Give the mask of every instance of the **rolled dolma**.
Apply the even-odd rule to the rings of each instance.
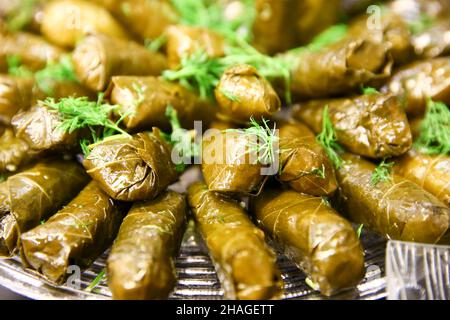
[[[116,200],[129,201],[151,200],[157,196],[178,178],[175,166],[171,159],[171,147],[161,138],[159,130],[155,128],[152,133],[140,133],[130,137],[122,136],[113,136],[91,146],[91,153],[84,159],[83,164],[89,174],[109,196]]]
[[[183,57],[187,56],[200,50],[206,52],[208,56],[212,58],[216,57],[220,57],[224,55],[224,40],[221,35],[211,30],[205,28],[180,25],[170,26],[167,30],[167,44],[166,49],[170,68],[174,69],[178,68]]]
[[[5,33],[0,32],[0,56],[9,57],[13,56],[19,58],[20,62],[32,71],[35,71],[43,68],[51,61],[58,61],[64,53],[64,51],[57,47],[49,43],[42,37],[25,32]]]
[[[127,35],[125,31],[122,27],[112,16],[107,10],[89,1],[79,0],[59,0],[51,2],[44,7],[41,29],[42,34],[50,41],[60,46],[70,48],[75,47],[78,41],[91,34],[103,34],[119,38],[126,39]]]
[[[71,133],[60,128],[63,121],[58,112],[43,104],[39,104],[34,106],[27,111],[20,112],[13,117],[11,123],[14,128],[17,137],[24,140],[30,147],[32,150],[39,151],[53,150],[54,151],[68,151],[73,150],[79,147],[79,140],[81,136],[81,132],[77,130]]]
[[[15,136],[13,130],[7,127],[4,132],[0,133],[0,173],[7,171],[12,172],[16,171],[20,167],[24,165],[29,162],[37,156],[37,153],[33,152],[25,141]]]
[[[232,122],[243,123],[248,123],[250,118],[254,118],[258,120],[262,118],[269,118],[281,108],[281,102],[277,94],[270,83],[263,77],[258,72],[254,67],[247,65],[238,65],[226,69],[219,82],[215,90],[215,96],[220,109],[220,117]]]
[[[385,45],[368,39],[356,38],[349,37],[325,47],[318,51],[312,51],[308,50],[301,53],[296,57],[291,70],[291,91],[294,96],[301,99],[314,98],[321,98],[341,94],[348,94],[348,92],[368,83],[387,78],[390,74],[392,66],[392,60]]]
[[[189,196],[189,203],[199,228],[208,248],[225,292],[225,297],[229,299],[252,300],[274,299],[278,297],[282,288],[282,283],[280,273],[276,265],[276,258],[273,252],[266,244],[264,240],[264,233],[253,224],[244,210],[237,201],[209,190],[204,184],[197,182],[190,186],[188,190]]]
[[[13,254],[21,234],[39,225],[40,221],[47,218],[57,211],[62,206],[68,202],[85,186],[88,181],[88,177],[82,168],[76,162],[59,160],[47,160],[36,164],[32,167],[17,174],[11,176],[5,181],[0,184],[0,256],[7,257]]]
[[[365,272],[363,251],[358,238],[351,224],[334,211],[321,197],[315,197],[301,194],[291,190],[284,191],[274,190],[265,190],[252,204],[254,213],[260,226],[276,241],[283,247],[286,253],[310,278],[319,288],[321,293],[328,296],[341,289],[356,286],[363,277]]]
[[[383,92],[389,92],[397,96],[400,100],[406,111],[409,116],[415,116],[422,115],[425,111],[428,98],[434,101],[441,101],[450,105],[450,57],[440,58],[416,62],[399,69],[382,89]]]
[[[172,191],[168,191],[153,200],[134,204],[122,223],[117,237],[113,245],[107,262],[108,282],[114,299],[130,300],[165,299],[174,288],[176,281],[176,273],[174,261],[179,251],[186,226],[186,201],[185,196]]]
[[[101,91],[105,89],[113,75],[159,75],[163,70],[167,69],[166,58],[161,54],[153,52],[134,42],[101,35],[87,36],[77,46],[73,54],[72,59],[76,74],[80,82],[92,90],[97,91]]]
[[[179,84],[163,80],[162,78],[154,77],[119,76],[113,77],[106,93],[112,103],[121,106],[121,114],[130,113],[123,120],[123,125],[130,131],[150,129],[156,127],[167,130],[170,127],[168,119],[165,114],[167,106],[172,106],[176,111],[179,119],[183,128],[193,128],[195,120],[204,121],[203,125],[208,125],[215,114],[216,108],[210,103],[201,99],[192,92]]]
[[[407,152],[412,144],[412,136],[406,114],[395,96],[377,93],[363,95],[350,98],[345,98],[330,100],[317,100],[308,102],[297,107],[293,116],[307,124],[318,134],[322,129],[322,122],[324,108],[328,105],[330,118],[337,135],[338,142],[351,152],[371,158],[381,158],[401,155]]]
[[[263,166],[257,158],[256,152],[249,146],[252,138],[239,131],[232,131],[210,130],[204,136],[202,142],[202,173],[208,188],[213,191],[244,194],[257,194],[262,188],[267,178],[261,174]]]
[[[449,227],[450,223],[450,210],[435,197],[412,182],[394,173],[389,180],[373,183],[372,176],[376,168],[375,165],[354,155],[347,154],[343,156],[344,164],[337,172],[337,177],[340,188],[338,194],[338,205],[354,223],[360,223],[369,228],[390,239],[426,243],[435,243],[450,244],[450,239]]]
[[[447,155],[426,155],[414,150],[412,150],[400,158],[395,160],[395,164],[394,169],[396,173],[414,182],[424,189],[431,193],[448,206],[450,206],[450,157]]]
[[[434,58],[447,55],[450,53],[450,20],[442,20],[423,32],[413,37],[412,42],[416,55],[423,59],[426,58]]]
[[[122,221],[123,215],[114,203],[98,186],[95,182],[90,182],[69,204],[59,211],[43,224],[21,235],[21,243],[23,264],[37,271],[50,281],[58,284],[62,283],[68,275],[67,270],[70,265],[77,265],[83,268],[87,267],[111,245]]]
[[[163,35],[168,26],[176,24],[178,18],[177,13],[171,4],[171,0],[154,0],[150,1],[146,0],[92,0],[96,3],[105,7],[130,31],[141,39],[144,40],[148,39],[153,40]]]
[[[315,136],[309,128],[302,124],[297,122],[283,122],[278,125],[280,140],[280,162],[281,166],[278,176],[279,181],[287,183],[293,189],[299,192],[317,196],[327,196],[333,194],[337,187],[337,184],[333,167],[325,151],[316,140]]]
[[[0,75],[0,123],[7,125],[9,125],[13,116],[21,110],[26,110],[31,107],[33,99],[33,90],[35,82],[32,78],[20,77],[5,75]]]
[[[412,45],[411,33],[409,25],[398,15],[392,12],[388,12],[381,15],[381,16],[378,22],[381,24],[375,26],[370,23],[366,14],[363,15],[351,24],[349,30],[349,36],[354,37],[360,37],[374,41],[384,45],[387,47],[394,60],[396,65],[399,65],[407,63],[414,59],[414,49]]]

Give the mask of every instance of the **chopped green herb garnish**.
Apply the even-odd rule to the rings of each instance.
[[[19,77],[33,77],[33,72],[29,70],[26,66],[22,65],[20,57],[13,55],[12,56],[8,56],[6,57],[8,69],[8,74]]]
[[[132,83],[132,85],[133,91],[135,91],[137,95],[137,99],[134,99],[133,104],[137,107],[144,102],[145,98],[145,93],[144,95],[145,88],[141,85],[140,85],[136,82]]]
[[[42,91],[48,95],[52,96],[54,94],[53,89],[54,83],[60,81],[69,81],[78,82],[71,60],[70,56],[63,56],[59,62],[49,62],[45,68],[36,72],[35,75],[36,82],[38,86]]]
[[[450,111],[447,105],[441,102],[435,102],[429,99],[427,103],[427,108],[424,119],[420,126],[420,134],[414,145],[420,152],[427,154],[448,154],[450,151]]]
[[[336,168],[340,168],[344,162],[339,155],[339,152],[342,152],[344,149],[338,144],[337,140],[337,136],[329,115],[329,109],[326,105],[323,111],[322,128],[322,132],[318,135],[316,139],[322,146],[325,150],[329,158],[332,162]]]
[[[18,31],[24,29],[28,25],[29,25],[32,20],[36,5],[38,2],[38,0],[22,0],[17,8],[7,15],[6,20],[6,24],[9,30],[15,32],[13,31]]]
[[[44,219],[40,220],[40,225],[43,225],[46,221],[47,220]]]
[[[89,101],[87,97],[82,97],[76,98],[70,97],[61,99],[57,102],[52,98],[48,98],[44,101],[38,101],[39,105],[43,105],[52,109],[60,114],[62,122],[58,129],[71,133],[79,129],[87,128],[91,131],[92,138],[91,142],[95,143],[119,133],[126,136],[131,136],[118,126],[120,123],[129,113],[122,114],[118,121],[114,122],[109,118],[113,114],[119,114],[120,107],[116,105],[111,105],[103,102],[103,94],[99,94],[98,102]],[[88,140],[84,139],[79,143],[87,156],[88,152]],[[99,136],[98,131],[99,127],[103,130]]]
[[[217,32],[221,34],[230,41],[234,41],[237,37],[250,41],[252,37],[252,28],[256,14],[254,6],[254,0],[244,0],[240,2],[243,7],[240,13],[236,16],[231,18],[226,16],[226,12],[224,4],[219,1],[205,0],[171,0],[172,4],[179,14],[179,24],[200,27],[204,27]]]
[[[392,180],[391,171],[394,164],[393,162],[386,163],[386,159],[383,159],[373,172],[371,178],[371,183],[372,185],[376,185],[380,182],[386,182]]]
[[[92,292],[93,289],[97,286],[98,286],[101,281],[102,281],[106,274],[106,269],[102,269],[89,285],[83,290],[87,292]]]
[[[239,103],[240,101],[239,97],[238,97],[231,92],[231,91],[221,88],[220,91],[227,99],[233,102],[235,102]]]
[[[379,92],[378,90],[372,87],[362,87],[361,90],[364,95],[378,94]]]
[[[311,172],[312,174],[316,174],[318,176],[323,179],[325,179],[326,175],[325,177],[325,166],[322,164],[321,168],[314,168]]]
[[[361,238],[362,231],[364,226],[362,223],[358,228],[356,232],[357,236],[359,237],[357,238]]]
[[[411,33],[414,35],[417,35],[425,31],[433,26],[435,22],[435,20],[430,16],[426,13],[421,13],[419,19],[413,22],[409,25]]]
[[[167,42],[167,35],[164,34],[153,40],[147,39],[145,41],[145,45],[150,51],[155,52],[159,51]]]

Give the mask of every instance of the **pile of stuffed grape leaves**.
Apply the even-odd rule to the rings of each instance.
[[[0,264],[15,260],[23,272],[43,280],[49,286],[121,300],[157,300],[194,295],[190,289],[180,292],[179,287],[198,286],[194,276],[203,275],[224,299],[251,300],[299,298],[310,293],[332,298],[343,292],[362,292],[369,273],[366,232],[384,246],[387,239],[436,245],[450,245],[450,2],[446,0],[83,0],[0,0],[0,260]],[[73,289],[71,273],[74,267],[83,275],[95,273],[93,282]],[[199,261],[198,252],[203,252],[210,266],[181,273],[186,261]],[[293,296],[291,280],[304,288]],[[292,280],[285,265],[302,275]]]

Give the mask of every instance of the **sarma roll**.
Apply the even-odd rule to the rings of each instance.
[[[227,69],[222,76],[215,90],[215,96],[220,108],[220,117],[233,122],[244,123],[248,123],[251,117],[259,121],[262,118],[269,118],[281,108],[281,102],[277,94],[270,83],[263,77],[258,72],[255,68],[249,65],[237,65]]]
[[[171,147],[161,137],[159,130],[154,128],[152,133],[140,133],[129,137],[118,135],[107,138],[100,142],[90,146],[91,151],[88,156],[84,159],[83,164],[89,174],[109,196],[116,200],[129,201],[151,200],[157,196],[178,178],[175,166],[171,159]]]
[[[96,3],[105,7],[130,31],[141,39],[144,40],[153,40],[163,35],[166,29],[171,25],[176,24],[178,16],[172,5],[170,0],[92,0]]]
[[[106,94],[112,103],[121,106],[121,114],[130,113],[123,120],[123,125],[130,131],[150,129],[154,126],[165,130],[170,128],[168,119],[165,114],[167,106],[172,106],[176,111],[179,119],[184,129],[193,128],[195,120],[200,120],[204,122],[203,125],[208,125],[215,114],[216,108],[210,103],[199,98],[192,92],[178,84],[155,77],[117,76],[112,79]]]
[[[258,159],[255,150],[250,147],[251,137],[240,131],[229,131],[211,130],[204,135],[202,142],[202,164],[201,166],[204,179],[210,190],[220,192],[246,194],[258,194],[262,188],[267,178],[261,174],[263,166]]]
[[[24,32],[6,33],[0,32],[0,56],[9,57],[13,56],[19,58],[20,62],[32,71],[35,71],[43,68],[51,61],[58,61],[64,53],[64,51],[57,47],[49,43],[43,38],[39,36]]]
[[[312,131],[303,124],[296,122],[281,122],[278,127],[280,138],[280,171],[277,178],[282,182],[287,183],[290,187],[298,192],[316,196],[327,196],[333,194],[337,187],[337,184],[333,167],[325,151],[316,140],[316,138]]]
[[[19,168],[29,162],[37,156],[37,153],[32,151],[27,143],[23,140],[15,136],[13,130],[9,128],[5,128],[5,132],[0,133],[0,174],[6,171],[11,172],[15,172]]]
[[[367,227],[390,239],[427,243],[432,243],[450,244],[450,210],[435,197],[412,182],[394,173],[389,180],[373,183],[372,176],[376,168],[375,165],[354,155],[347,154],[343,155],[344,165],[337,172],[337,178],[340,186],[337,203],[353,222],[363,224]]]
[[[201,183],[195,183],[188,188],[189,198],[189,203],[214,263],[225,292],[225,297],[229,299],[251,300],[278,298],[281,291],[282,285],[280,273],[276,265],[276,257],[266,244],[264,240],[264,233],[254,225],[238,202],[217,193],[208,190],[207,186]]]
[[[167,68],[166,58],[160,53],[153,52],[138,44],[131,41],[109,37],[104,35],[93,35],[85,38],[78,44],[73,54],[72,58],[76,74],[80,82],[92,90],[97,91],[101,91],[105,89],[113,75],[158,75]]]
[[[434,101],[441,101],[450,105],[450,57],[440,58],[416,62],[399,69],[382,89],[383,92],[389,92],[397,96],[400,100],[406,111],[409,116],[421,116],[426,110],[427,99],[431,99]]]
[[[203,51],[207,53],[210,58],[220,57],[224,55],[224,38],[219,34],[207,28],[178,25],[176,26],[170,26],[167,30],[167,45],[166,49],[170,68],[174,70],[178,68],[182,59],[183,58],[198,51]]]
[[[308,102],[297,107],[293,116],[309,125],[318,134],[322,128],[323,114],[324,108],[328,106],[331,121],[336,131],[338,142],[353,153],[372,158],[381,158],[401,155],[407,152],[412,144],[412,136],[406,114],[395,96],[377,93],[373,94],[367,94],[351,98],[345,98],[330,100],[317,100]]]
[[[126,39],[127,35],[122,27],[111,15],[107,10],[89,1],[79,0],[58,0],[51,2],[45,6],[43,13],[41,32],[50,41],[60,46],[70,48],[75,47],[78,41],[91,34],[105,34],[114,37]]]
[[[434,58],[447,55],[450,53],[450,20],[442,20],[423,32],[413,37],[412,43],[416,54],[421,58]]]
[[[69,204],[59,211],[43,224],[21,235],[22,258],[24,265],[33,269],[40,273],[51,282],[61,284],[69,274],[67,273],[69,265],[77,265],[83,268],[87,267],[111,245],[122,221],[123,214],[114,202],[98,186],[95,182],[90,182]]]
[[[62,206],[68,202],[85,186],[88,181],[88,177],[83,170],[76,162],[59,160],[48,160],[39,163],[30,168],[19,173],[11,176],[5,181],[0,184],[0,256],[7,257],[13,254],[21,234],[39,225],[40,221],[47,218],[57,211]]]
[[[291,190],[286,191],[266,190],[251,204],[259,225],[284,248],[286,253],[310,278],[319,288],[321,293],[328,296],[341,289],[356,286],[363,277],[365,272],[363,251],[358,238],[351,224],[334,211],[321,197],[315,197],[301,194]]]
[[[81,132],[78,130],[71,132],[63,130],[60,127],[63,121],[60,115],[52,109],[44,104],[38,104],[27,111],[21,112],[14,116],[11,123],[14,128],[17,137],[24,140],[29,145],[32,150],[39,151],[53,150],[54,151],[69,151],[80,147],[78,142],[81,136]]]
[[[20,77],[5,75],[0,75],[0,123],[7,125],[9,125],[13,116],[21,110],[26,110],[31,107],[33,100],[33,90],[35,82],[32,78]]]
[[[381,43],[366,39],[356,38],[350,37],[324,47],[318,51],[312,51],[308,50],[297,55],[291,70],[291,89],[293,96],[301,99],[316,98],[320,98],[342,94],[348,94],[348,92],[356,89],[365,84],[387,78],[390,74],[392,67],[392,60],[385,45]]]
[[[412,150],[400,158],[395,160],[396,165],[393,167],[396,173],[414,182],[438,198],[448,206],[450,206],[450,157],[447,155],[426,155],[414,150]]]
[[[172,191],[168,191],[153,200],[134,204],[122,224],[107,261],[108,282],[114,299],[131,299],[135,300],[158,299],[165,299],[174,288],[176,281],[176,273],[174,261],[179,251],[186,226],[186,215],[187,211],[185,196]]]

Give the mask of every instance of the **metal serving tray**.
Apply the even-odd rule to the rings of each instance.
[[[278,265],[281,271],[285,287],[283,299],[355,299],[368,300],[381,299],[386,297],[385,266],[385,255],[386,241],[373,233],[363,230],[361,238],[365,253],[365,260],[366,274],[362,282],[354,289],[343,291],[330,298],[326,298],[309,287],[305,282],[305,275],[291,262],[278,251]],[[58,286],[50,284],[33,272],[22,268],[20,260],[17,256],[12,259],[0,260],[0,284],[8,289],[26,297],[34,299],[94,299],[99,300],[111,298],[111,294],[104,278],[91,292],[87,292],[86,288],[104,267],[108,252],[106,252],[96,260],[90,268],[81,273],[79,284],[80,290],[66,285]],[[180,254],[176,262],[178,281],[176,286],[169,299],[223,299],[223,291],[202,239],[191,224],[185,235]],[[171,188],[182,192],[194,180],[199,178],[200,173],[195,167],[184,174],[179,183]]]

